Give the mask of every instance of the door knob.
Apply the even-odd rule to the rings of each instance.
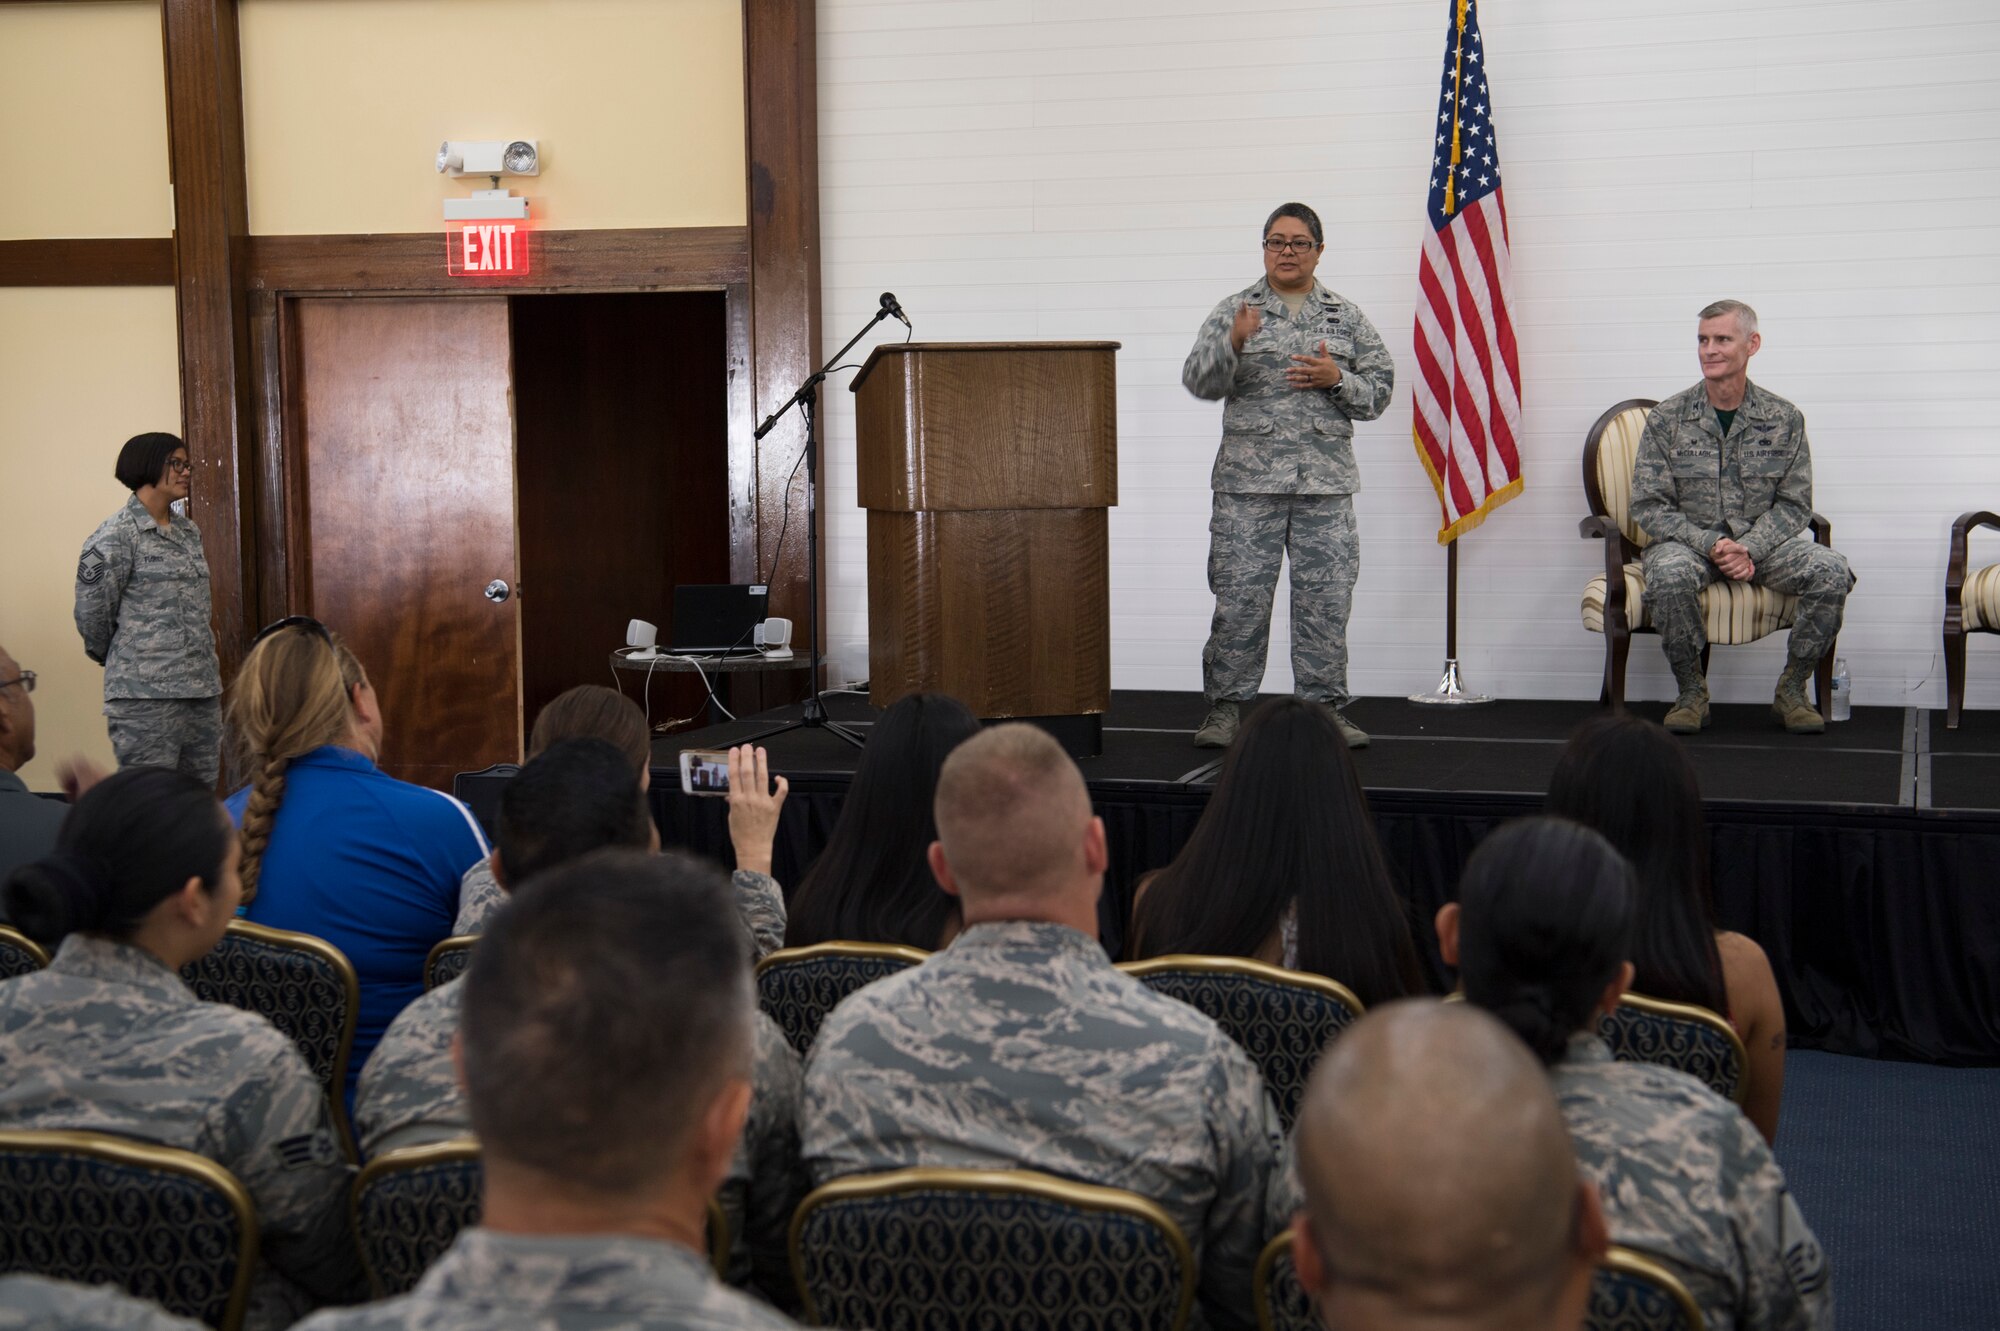
[[[505,580],[495,579],[484,588],[484,594],[486,598],[497,604],[506,602],[513,593],[509,585]]]

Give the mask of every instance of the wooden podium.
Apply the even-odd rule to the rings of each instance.
[[[960,698],[980,717],[1032,719],[1052,730],[1075,755],[1101,752],[1101,719],[1110,702],[1108,508],[1116,503],[1116,342],[892,343],[877,347],[856,377],[859,503],[867,510],[871,703],[882,708],[912,691],[938,690]]]

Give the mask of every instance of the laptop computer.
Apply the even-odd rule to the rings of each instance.
[[[663,649],[667,654],[700,656],[757,655],[752,632],[767,617],[768,586],[764,584],[735,584],[731,585],[688,585],[675,587],[670,646]]]

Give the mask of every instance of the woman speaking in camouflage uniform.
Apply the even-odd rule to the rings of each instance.
[[[199,530],[180,508],[190,493],[191,468],[185,444],[172,433],[145,433],[130,439],[121,450],[114,473],[133,495],[90,536],[82,551],[76,577],[74,618],[89,658],[104,667],[104,710],[115,755],[122,766],[145,764],[176,768],[213,787],[220,771],[220,677],[212,628],[209,576]]]
[[[1329,706],[1348,746],[1364,747],[1369,737],[1339,711],[1348,701],[1346,631],[1358,569],[1359,547],[1352,497],[1361,487],[1352,447],[1353,421],[1378,418],[1388,405],[1394,381],[1394,364],[1374,326],[1359,309],[1313,280],[1325,243],[1320,218],[1303,203],[1284,203],[1263,227],[1264,279],[1219,303],[1202,326],[1182,371],[1184,387],[1201,399],[1225,399],[1222,442],[1212,471],[1211,547],[1207,575],[1217,603],[1201,666],[1210,711],[1194,738],[1199,747],[1225,747],[1233,740],[1243,704],[1254,700],[1265,670],[1273,593],[1281,563],[1291,557],[1294,693]]]

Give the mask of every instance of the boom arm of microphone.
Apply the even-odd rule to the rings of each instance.
[[[754,439],[761,440],[770,432],[781,418],[795,406],[799,405],[811,394],[848,352],[874,327],[884,319],[893,316],[903,320],[907,326],[909,321],[903,314],[892,293],[883,293],[880,306],[872,319],[866,324],[838,351],[804,381],[796,392],[762,421],[754,433]]]

